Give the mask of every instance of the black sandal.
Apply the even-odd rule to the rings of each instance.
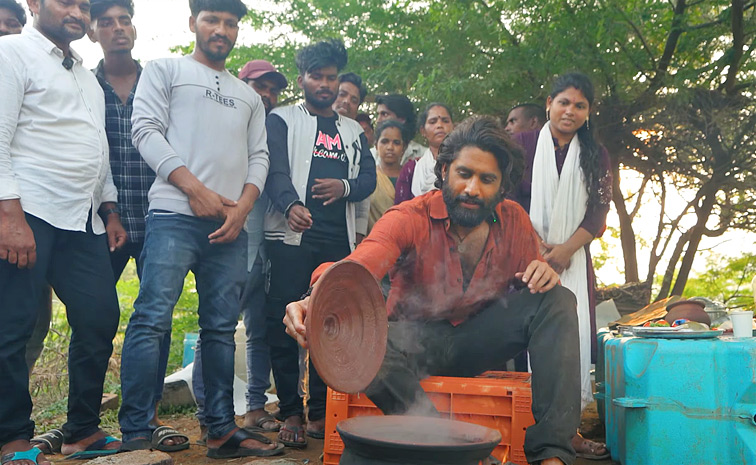
[[[43,434],[36,436],[30,440],[31,446],[36,446],[43,454],[48,455],[60,453],[63,442],[63,433],[58,429],[52,429]]]
[[[277,443],[277,447],[273,449],[258,449],[242,447],[241,444],[244,440],[251,439],[267,444],[274,444],[274,442],[261,434],[252,432],[239,428],[234,433],[224,444],[217,448],[212,448],[208,447],[207,453],[207,457],[217,459],[225,459],[252,456],[265,457],[279,455],[283,453],[284,449],[284,444]]]
[[[283,424],[279,431],[278,438],[279,442],[287,447],[302,449],[307,447],[307,441],[306,436],[305,429],[304,425],[294,426],[287,425]],[[294,434],[294,440],[292,441],[285,440],[281,438],[281,432],[286,432]],[[299,438],[303,438],[305,441],[298,441]]]
[[[250,427],[245,427],[245,429],[251,432],[278,432],[281,426],[280,422],[275,418],[269,414],[267,414],[260,417],[255,421],[255,425]],[[267,423],[274,423],[273,427],[266,428],[262,427]]]
[[[188,436],[180,433],[170,426],[159,426],[153,431],[151,439],[152,447],[158,451],[167,452],[174,452],[188,449],[190,445]],[[178,444],[168,445],[163,445],[164,441],[173,438],[184,438],[184,442]]]

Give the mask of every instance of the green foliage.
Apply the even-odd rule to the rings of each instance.
[[[756,273],[756,253],[747,253],[737,257],[727,257],[713,254],[708,257],[705,272],[694,274],[688,281],[684,293],[684,297],[702,296],[722,302],[729,308],[737,308],[754,309],[754,298],[752,294],[750,283]]]
[[[452,2],[433,0],[273,0],[253,9],[245,20],[268,38],[262,43],[235,49],[228,66],[236,71],[249,59],[266,58],[277,66],[294,82],[294,55],[304,43],[328,37],[343,37],[350,53],[348,70],[363,75],[372,94],[395,92],[407,94],[420,108],[428,101],[446,101],[458,116],[486,113],[504,115],[514,104],[528,102],[544,103],[554,76],[575,69],[592,76],[598,95],[592,118],[617,170],[622,166],[651,176],[650,190],[663,181],[691,193],[687,209],[664,212],[667,219],[658,235],[679,237],[686,254],[671,258],[673,269],[679,259],[684,263],[677,276],[684,283],[702,235],[718,235],[731,226],[753,230],[756,224],[756,140],[751,136],[756,130],[756,60],[753,52],[756,23],[754,2],[663,0],[463,0]],[[629,263],[637,263],[637,250],[645,247],[636,237],[623,237],[623,244],[637,244],[623,251]],[[680,228],[675,218],[694,212],[698,215],[694,227]],[[283,101],[298,100],[299,90],[290,85]],[[634,218],[621,218],[627,226]]]

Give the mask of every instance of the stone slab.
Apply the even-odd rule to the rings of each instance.
[[[101,457],[85,462],[85,465],[173,465],[174,461],[170,455],[164,452],[156,451],[139,450],[137,451],[127,452]]]

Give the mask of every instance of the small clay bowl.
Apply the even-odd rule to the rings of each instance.
[[[705,303],[695,300],[682,300],[671,304],[666,307],[667,312],[668,312],[664,319],[670,324],[679,319],[685,319],[696,322],[703,323],[707,325],[711,325],[711,318],[705,311]]]
[[[307,331],[310,356],[318,373],[326,384],[335,390],[347,393],[363,392],[376,376],[385,356],[388,331],[387,311],[380,285],[368,270],[358,263],[344,260],[335,264],[323,273],[312,293],[305,322]]]

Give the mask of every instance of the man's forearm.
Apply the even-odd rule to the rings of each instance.
[[[237,203],[238,208],[239,208],[243,211],[245,216],[249,214],[260,195],[260,189],[255,185],[250,183],[246,183],[244,187],[241,195]]]
[[[180,166],[170,173],[167,179],[170,183],[176,187],[189,197],[191,197],[199,190],[206,186],[184,166]]]

